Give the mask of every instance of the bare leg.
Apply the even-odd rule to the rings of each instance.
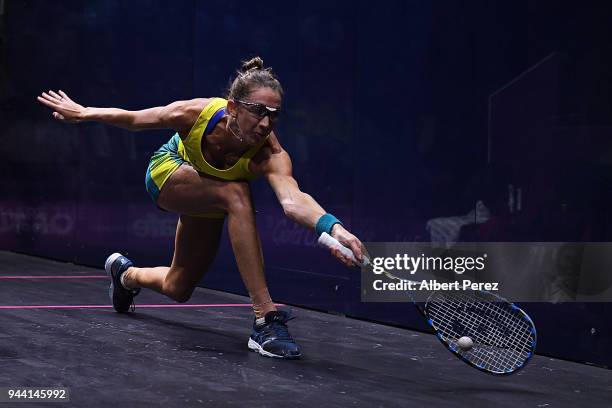
[[[249,190],[245,192],[243,199],[233,203],[228,209],[228,232],[234,253],[237,265],[243,281],[253,303],[255,315],[262,318],[267,312],[277,310],[269,294],[265,277],[263,255],[258,232],[256,228],[255,215]]]
[[[240,274],[253,303],[256,316],[261,317],[269,311],[276,310],[268,292],[264,271],[264,264],[260,241],[256,227],[254,211],[248,183],[242,182],[229,182],[201,176],[190,166],[182,165],[171,177],[162,190],[158,203],[162,208],[184,214],[204,213],[213,210],[224,210],[227,214],[229,235]],[[125,278],[127,286],[139,286],[146,287],[164,294],[178,301],[186,301],[214,258],[218,247],[223,221],[191,217],[182,214],[177,229],[174,258],[171,267],[139,268],[130,268]]]
[[[166,295],[179,302],[184,302],[189,299],[193,291],[214,259],[217,252],[224,221],[220,219],[211,219],[199,218],[181,215],[178,222],[175,240],[175,249],[171,267],[161,267],[143,268],[131,267],[126,271],[125,282],[128,287],[145,287]]]

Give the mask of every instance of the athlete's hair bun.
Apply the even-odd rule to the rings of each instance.
[[[283,90],[273,71],[270,67],[264,68],[263,60],[258,55],[248,60],[242,61],[240,69],[236,72],[236,76],[229,85],[227,93],[227,99],[240,100],[247,98],[254,89],[263,87],[272,89],[278,92],[282,98]]]
[[[263,61],[260,57],[256,56],[246,61],[242,61],[242,64],[240,70],[239,70],[241,73],[245,73],[249,71],[259,69],[263,69],[264,63],[263,65]]]

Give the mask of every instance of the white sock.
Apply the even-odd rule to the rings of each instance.
[[[120,282],[123,287],[127,290],[132,290],[133,288],[128,287],[126,284],[124,279],[127,271],[125,271],[121,274],[120,278]]]

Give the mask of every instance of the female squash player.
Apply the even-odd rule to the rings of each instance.
[[[280,114],[283,92],[281,85],[270,68],[264,68],[262,59],[256,57],[243,63],[230,87],[226,98],[200,98],[175,102],[168,105],[137,111],[108,108],[83,107],[69,98],[63,91],[42,93],[37,100],[53,110],[54,119],[67,123],[94,121],[134,131],[165,128],[176,130],[173,137],[153,155],[146,173],[146,189],[160,209],[180,214],[176,231],[174,255],[170,267],[135,267],[131,260],[116,252],[107,258],[105,268],[111,279],[110,296],[116,312],[128,312],[141,288],[149,288],[180,302],[187,301],[216,255],[225,218],[232,247],[241,277],[252,301],[255,319],[247,347],[265,356],[283,358],[300,358],[301,352],[287,330],[288,313],[277,310],[268,291],[264,270],[264,263],[248,181],[258,176],[264,176],[271,185],[287,217],[319,234],[326,232],[352,250],[358,260],[362,259],[363,247],[360,241],[346,229],[338,219],[324,210],[310,195],[301,191],[292,174],[291,160],[273,132]],[[354,263],[336,249],[331,249],[332,254],[349,267]]]

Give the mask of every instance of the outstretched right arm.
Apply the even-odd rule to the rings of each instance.
[[[184,131],[188,132],[195,121],[202,108],[206,103],[206,99],[198,99],[174,102],[168,105],[136,111],[131,111],[115,108],[103,108],[83,107],[69,98],[61,89],[58,94],[54,91],[44,92],[37,98],[41,103],[54,110],[53,117],[59,121],[69,123],[75,123],[93,121],[115,126],[133,131],[149,129],[174,129],[180,132]]]

